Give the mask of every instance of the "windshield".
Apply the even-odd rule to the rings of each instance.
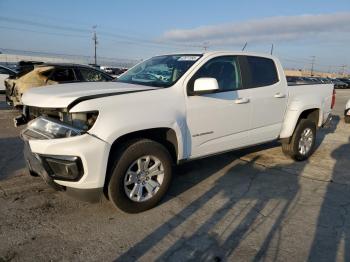
[[[164,56],[157,56],[145,61],[134,67],[119,77],[116,81],[121,82],[135,84],[158,87],[168,87],[174,84],[202,55],[166,55]]]

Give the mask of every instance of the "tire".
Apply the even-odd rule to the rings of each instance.
[[[123,211],[129,213],[138,213],[152,208],[158,204],[167,191],[171,181],[172,173],[172,160],[170,154],[164,146],[157,142],[145,138],[140,140],[135,140],[124,145],[120,153],[113,157],[113,166],[108,184],[108,196],[113,205]]]
[[[301,119],[297,125],[297,126],[291,138],[289,143],[282,143],[282,150],[284,154],[288,156],[297,161],[303,161],[307,159],[313,153],[315,145],[316,135],[316,124],[311,121],[307,119]],[[304,152],[302,153],[303,149],[299,147],[299,143],[304,143],[299,141],[302,139],[302,134],[306,134],[303,132],[306,132],[309,138],[309,134],[310,135],[312,139],[311,144],[309,139],[305,139],[309,141],[307,144],[309,145],[310,144],[309,150],[305,149],[309,147],[304,147]],[[307,132],[307,130],[311,130],[311,134]]]

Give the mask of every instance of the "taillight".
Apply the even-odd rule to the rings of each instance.
[[[335,105],[336,96],[336,92],[334,88],[333,90],[332,99],[331,105],[331,109],[333,109]]]

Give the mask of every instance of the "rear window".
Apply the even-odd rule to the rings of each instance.
[[[51,80],[61,83],[59,82],[68,82],[75,81],[75,76],[73,70],[69,68],[57,68],[53,73],[50,78],[51,78]]]
[[[41,73],[43,76],[49,77],[53,71],[53,69],[49,70],[48,70]]]
[[[103,74],[101,72],[89,69],[83,68],[79,68],[83,81],[91,82],[104,81],[108,81],[112,79],[113,78],[108,78]]]
[[[267,58],[259,57],[247,56],[247,60],[251,75],[251,83],[252,87],[259,87],[272,85],[278,82],[278,76],[276,67],[273,61],[273,60]]]

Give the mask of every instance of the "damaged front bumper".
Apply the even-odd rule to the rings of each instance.
[[[56,139],[42,139],[34,138],[30,139],[24,134],[26,130],[24,130],[21,136],[24,141],[24,153],[25,161],[31,175],[38,175],[50,186],[54,189],[60,191],[64,191],[69,195],[82,200],[90,202],[96,202],[100,200],[103,194],[103,190],[107,164],[110,147],[107,143],[91,135],[87,134],[75,137]]]
[[[24,141],[24,150],[23,150],[26,166],[32,176],[39,176],[50,186],[54,189],[58,191],[65,191],[65,187],[56,183],[55,183],[53,178],[49,176],[49,171],[46,169],[42,159],[39,155],[33,153],[30,149],[29,143],[28,141]]]

